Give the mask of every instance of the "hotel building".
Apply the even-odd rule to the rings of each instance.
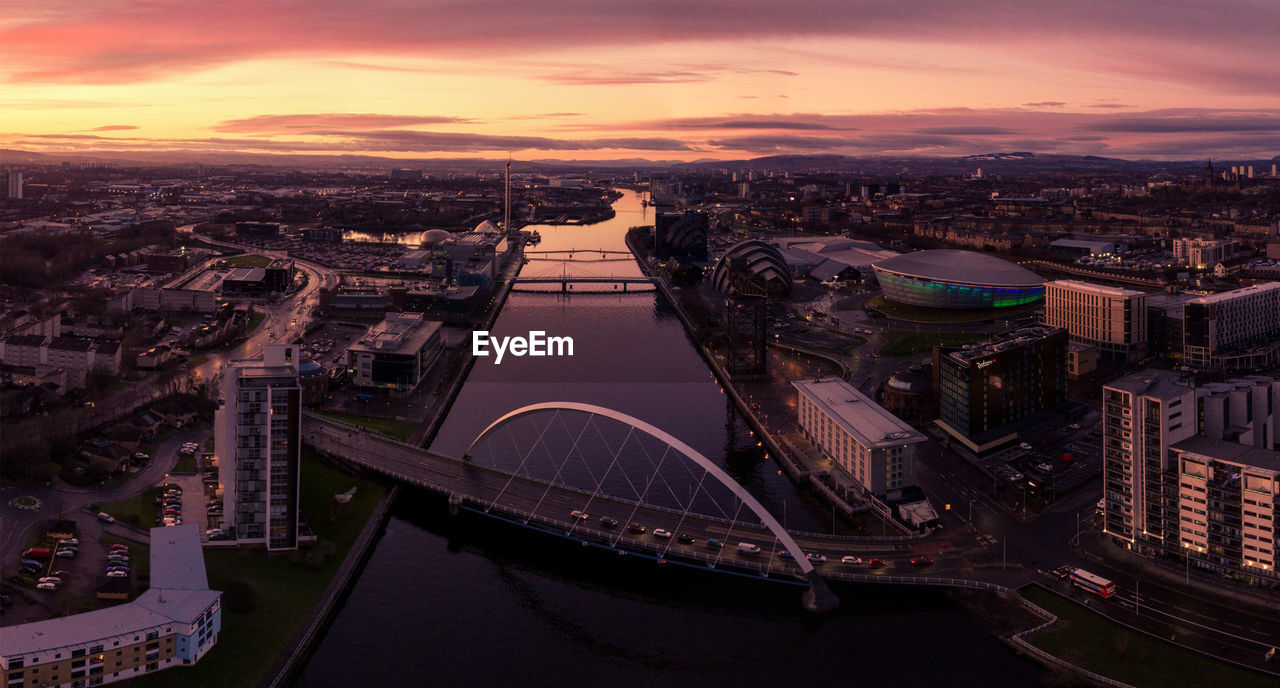
[[[793,382],[798,394],[799,423],[807,438],[869,493],[880,496],[891,490],[915,485],[915,445],[925,441],[926,437],[841,379],[831,378]]]
[[[1097,346],[1101,360],[1124,362],[1139,362],[1147,355],[1148,321],[1145,293],[1116,287],[1099,285],[1073,280],[1060,280],[1045,283],[1045,324],[1063,328],[1069,332],[1072,341]]]

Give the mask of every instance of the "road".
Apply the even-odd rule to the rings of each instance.
[[[772,533],[762,526],[650,506],[520,476],[433,453],[314,416],[306,416],[303,427],[303,441],[320,450],[372,468],[387,475],[436,492],[461,498],[465,504],[574,537],[621,549],[652,553],[657,556],[798,578],[802,574],[795,562],[775,554],[782,549]],[[934,544],[903,538],[862,538],[793,532],[793,536],[804,552],[825,555],[828,562],[817,566],[823,577],[859,581],[868,576],[909,576],[950,577],[974,580],[1007,579],[1003,572],[973,570],[969,558],[956,551],[937,552]],[[845,555],[884,559],[884,565],[874,569],[866,564],[847,566],[839,562]],[[659,528],[696,538],[692,544],[654,537],[653,531]],[[911,566],[910,558],[928,552],[935,562],[927,568]],[[761,551],[755,554],[740,552],[737,543],[756,544]],[[642,523],[648,532],[636,535],[625,527],[631,523]],[[619,525],[609,528],[599,521],[603,516],[615,519]],[[569,516],[575,509],[590,515],[582,521]],[[707,546],[709,538],[726,543],[722,549]]]
[[[1123,568],[1071,545],[1079,532],[1091,550],[1097,550],[1106,536],[1091,528],[1098,494],[1087,486],[1030,521],[1017,518],[993,496],[989,477],[964,459],[929,442],[917,462],[917,479],[936,505],[952,504],[951,511],[942,510],[944,529],[974,528],[977,533],[999,537],[992,553],[1029,570],[1049,570],[1066,564],[1082,568],[1118,583],[1119,597],[1105,602],[1081,591],[1074,591],[1051,576],[1041,574],[1037,581],[1081,600],[1088,600],[1092,609],[1112,619],[1207,653],[1260,669],[1269,669],[1260,659],[1268,648],[1280,645],[1280,609],[1252,597],[1227,595],[1230,584],[1220,583],[1222,591],[1205,593],[1180,585],[1173,585],[1145,571],[1143,566]]]

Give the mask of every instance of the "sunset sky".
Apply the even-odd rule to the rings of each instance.
[[[0,147],[42,152],[178,150],[295,153],[365,153],[395,157],[646,158],[658,160],[731,159],[785,153],[958,155],[1011,150],[1163,159],[1270,158],[1280,153],[1280,2],[852,2],[642,2],[445,2],[432,0],[212,2],[115,0],[31,2],[0,1]]]

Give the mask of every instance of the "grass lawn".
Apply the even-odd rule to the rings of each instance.
[[[364,427],[401,441],[407,441],[417,429],[419,422],[361,416],[325,411],[318,411],[317,414],[342,422]]]
[[[1058,616],[1066,624],[1026,637],[1028,641],[1041,649],[1093,672],[1142,688],[1147,686],[1165,688],[1199,688],[1203,686],[1230,686],[1234,688],[1275,687],[1275,679],[1187,651],[1116,624],[1035,585],[1019,591],[1027,599]]]
[[[194,455],[188,454],[180,454],[178,461],[173,470],[174,473],[195,473],[197,470],[197,463]]]
[[[116,502],[98,504],[96,510],[106,513],[127,524],[146,529],[154,526],[157,510],[155,499],[162,492],[162,487],[150,487],[142,493],[132,498]]]
[[[246,329],[246,335],[250,334],[255,331],[260,324],[266,319],[266,313],[261,311],[254,311],[249,317]]]
[[[879,353],[886,356],[895,357],[914,355],[931,352],[934,345],[954,346],[981,341],[983,337],[967,334],[933,333],[916,334],[912,333],[898,333],[888,335],[888,342],[880,349]]]
[[[956,310],[938,309],[901,304],[887,300],[883,295],[877,295],[867,301],[866,305],[882,312],[891,318],[906,320],[914,322],[953,323],[978,322],[990,319],[1000,320],[1018,318],[1042,305],[1041,301],[1023,305],[996,309],[976,310]]]
[[[238,614],[228,610],[224,599],[222,627],[217,644],[202,661],[191,667],[181,667],[130,681],[137,688],[204,687],[256,686],[298,630],[322,594],[386,489],[381,484],[351,477],[321,463],[308,451],[304,451],[302,466],[302,504],[309,521],[318,534],[319,543],[293,555],[268,556],[264,548],[206,548],[204,558],[211,588],[224,591],[233,583],[246,583],[253,591],[256,603],[252,611]],[[336,520],[330,520],[330,504],[334,496],[354,486],[359,489]],[[329,554],[308,563],[309,553],[330,550]]]
[[[232,267],[266,268],[271,262],[271,259],[265,256],[253,254],[246,254],[223,259],[222,262]]]

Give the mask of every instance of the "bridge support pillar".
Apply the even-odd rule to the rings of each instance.
[[[806,575],[809,587],[803,595],[803,606],[808,611],[818,613],[826,613],[834,611],[839,608],[840,600],[815,570]]]
[[[454,494],[450,494],[448,502],[448,512],[451,517],[455,517],[459,515],[462,502],[461,496]]]

